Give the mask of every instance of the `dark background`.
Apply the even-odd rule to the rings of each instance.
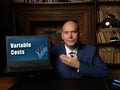
[[[12,29],[13,31],[12,26],[12,13],[11,9],[12,11],[11,0],[1,0],[0,3],[0,56],[1,54],[0,63],[0,76],[2,76],[5,68],[6,62],[6,50],[5,46],[6,48],[5,44],[5,40],[6,36],[11,35],[13,35],[13,33]]]

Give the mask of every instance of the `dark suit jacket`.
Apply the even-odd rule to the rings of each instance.
[[[54,68],[54,69],[58,76],[56,77],[60,77],[59,76],[63,78],[80,78],[85,76],[92,77],[104,77],[108,75],[108,69],[101,58],[100,57],[95,46],[92,46],[84,44],[80,44],[78,48],[77,55],[78,58],[80,62],[80,69],[78,73],[77,70],[74,68],[70,67],[67,65],[61,62],[60,58],[59,57],[60,54],[66,54],[65,45],[63,44],[64,45],[60,45],[52,48],[50,54],[51,62]]]

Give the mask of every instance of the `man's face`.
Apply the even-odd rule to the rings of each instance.
[[[69,24],[65,26],[64,26],[61,34],[62,38],[67,46],[70,47],[75,47],[76,43],[77,44],[79,37],[79,32],[77,27],[75,27],[77,26],[73,24]]]

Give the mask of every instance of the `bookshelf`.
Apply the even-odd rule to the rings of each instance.
[[[119,74],[120,68],[119,70],[120,66],[119,68],[120,62],[120,40],[118,39],[118,41],[115,39],[111,40],[112,37],[116,37],[119,38],[120,37],[120,28],[99,28],[99,30],[98,30],[96,35],[97,39],[98,50],[99,54],[106,64],[108,65],[109,69],[110,72],[109,77],[112,78],[120,77],[120,72]]]
[[[96,26],[97,24],[96,38],[97,36],[96,40],[97,38],[98,50],[100,55],[106,64],[113,65],[120,65],[120,29],[119,25],[112,25],[107,27],[102,27],[102,23],[103,23],[102,21],[106,18],[107,18],[108,15],[111,14],[115,16],[115,19],[119,21],[120,17],[120,5],[119,7],[120,1],[118,0],[119,1],[115,0],[98,0],[96,9],[97,21]],[[114,18],[113,20],[110,21],[113,22]],[[119,24],[119,22],[117,23]]]
[[[113,25],[113,24],[109,26],[104,27],[102,26],[103,24],[103,20],[104,22],[105,18],[108,18],[108,15],[111,14],[115,16],[115,19],[113,19],[114,20],[116,19],[119,20],[120,18],[120,0],[96,0],[96,42],[98,43],[96,43],[98,47],[98,51],[101,57],[108,66],[109,70],[109,78],[113,78],[120,77],[120,65],[119,67],[120,63],[120,41],[118,41],[120,37],[120,29],[119,25],[120,26],[119,21],[118,24],[118,25]],[[111,20],[112,22],[112,18]],[[117,39],[116,41],[116,37]]]
[[[101,27],[101,24],[104,19],[108,16],[108,14],[114,14],[116,19],[120,19],[120,0],[13,0],[13,12],[15,19],[16,27],[16,34],[19,35],[34,35],[47,34],[51,34],[51,38],[53,41],[54,46],[55,44],[59,44],[61,42],[60,33],[61,27],[63,23],[67,20],[74,20],[78,21],[80,28],[83,33],[82,37],[80,38],[82,42],[87,44],[96,45],[98,48],[99,53],[104,62],[109,66],[109,65],[112,66],[112,70],[110,66],[110,70],[112,77],[120,76],[119,70],[120,60],[120,45],[118,40],[117,44],[115,41],[115,43],[110,40],[112,38],[110,37],[115,37],[120,38],[120,27],[109,27],[105,28]],[[118,68],[113,68],[116,67]]]
[[[78,21],[79,25],[80,23],[81,31],[84,33],[82,39],[81,37],[81,41],[88,44],[97,45],[99,50],[100,55],[103,59],[105,63],[110,64],[120,64],[120,52],[119,45],[116,46],[116,45],[111,44],[110,40],[113,36],[114,37],[120,38],[120,27],[104,28],[103,28],[100,26],[102,22],[108,15],[108,14],[112,14],[114,15],[116,19],[120,19],[120,5],[119,7],[120,1],[118,0],[13,0],[13,11],[16,18],[16,27],[14,27],[18,29],[18,31],[16,31],[16,34],[20,33],[24,35],[25,34],[35,34],[37,35],[46,33],[49,34],[50,34],[51,31],[51,40],[52,38],[52,37],[56,37],[56,35],[52,33],[57,33],[57,36],[59,36],[60,36],[60,32],[62,24],[67,20],[71,20],[72,19]],[[59,40],[61,44],[61,38],[59,37],[57,38],[59,39],[57,40],[53,39],[55,41],[52,43],[56,44],[55,43],[59,44],[59,42],[57,41]],[[104,54],[108,55],[105,58]],[[48,23],[49,23],[49,25],[45,24]],[[29,26],[32,25],[33,27]],[[83,21],[85,22],[80,22]],[[43,30],[45,31],[40,31]],[[108,49],[109,47],[109,51]]]

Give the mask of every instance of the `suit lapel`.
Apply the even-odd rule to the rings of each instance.
[[[77,56],[80,61],[83,55],[83,53],[84,45],[82,44],[80,44],[78,48],[77,55]]]
[[[58,49],[60,49],[60,54],[66,54],[65,45],[64,44],[60,46],[62,47]]]

